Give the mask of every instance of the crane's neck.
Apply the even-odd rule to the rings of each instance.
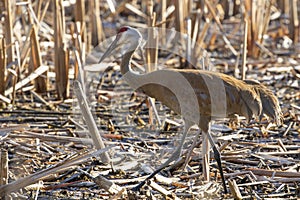
[[[123,55],[120,67],[121,68],[121,72],[123,76],[122,78],[134,89],[138,89],[140,87],[144,85],[145,77],[146,79],[145,74],[140,74],[136,72],[131,69],[131,62],[132,56],[135,50],[134,50],[126,52],[124,55]]]
[[[124,75],[128,73],[132,74],[133,73],[134,73],[131,68],[131,61],[133,54],[135,50],[136,49],[129,51],[124,54],[122,58],[121,64],[120,66],[122,75]]]

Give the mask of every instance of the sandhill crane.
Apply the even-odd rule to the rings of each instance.
[[[215,145],[209,130],[211,120],[219,118],[231,117],[236,114],[245,116],[248,121],[254,116],[260,116],[263,110],[266,114],[273,118],[280,119],[280,106],[274,106],[264,110],[260,96],[252,85],[248,85],[243,81],[222,73],[200,70],[177,70],[173,69],[163,70],[159,70],[144,74],[139,74],[133,71],[130,65],[133,53],[138,47],[142,40],[142,36],[138,30],[128,26],[124,26],[118,31],[116,38],[108,48],[100,60],[99,63],[112,54],[116,52],[120,46],[124,51],[120,66],[123,77],[132,88],[141,91],[147,95],[160,101],[175,112],[181,115],[185,123],[183,134],[179,145],[167,161],[159,166],[155,171],[133,189],[138,190],[147,182],[145,181],[153,177],[169,164],[179,158],[185,138],[190,127],[197,124],[202,131],[203,165],[203,174],[205,180],[209,180],[209,144],[212,145],[214,156],[217,162],[225,192],[227,192],[224,176],[222,171],[220,154]],[[265,92],[261,94],[266,95],[264,100],[271,101],[276,99],[272,93]],[[266,91],[262,87],[261,92]],[[272,98],[268,98],[271,94]]]

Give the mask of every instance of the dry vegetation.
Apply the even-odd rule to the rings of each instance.
[[[32,1],[2,0],[0,4],[1,14],[0,41],[0,193],[3,199],[116,199],[120,198],[177,199],[231,199],[295,199],[300,197],[300,88],[300,2],[296,0],[260,0],[254,1],[200,0],[196,1],[182,0],[76,0],[46,0]],[[206,69],[216,70],[241,78],[260,80],[278,96],[284,115],[284,124],[279,127],[265,119],[247,124],[242,120],[237,122],[226,121],[218,122],[212,127],[222,154],[224,172],[230,188],[230,194],[224,194],[215,161],[211,159],[211,171],[212,181],[208,183],[201,181],[200,157],[201,151],[201,141],[194,138],[193,129],[186,143],[183,158],[159,175],[138,193],[132,193],[129,189],[145,178],[147,174],[169,156],[182,130],[182,120],[158,102],[151,102],[143,95],[132,91],[121,79],[118,63],[110,63],[108,68],[102,65],[94,66],[109,43],[105,38],[112,37],[122,25],[129,25],[144,30],[148,27],[161,27],[158,39],[153,29],[148,29],[145,34],[148,41],[144,54],[137,54],[134,59],[135,70],[150,71],[162,67],[199,68],[204,63]],[[185,35],[167,47],[174,52],[160,50],[170,44],[168,32],[172,28]],[[104,163],[109,157],[113,160],[113,167]],[[194,140],[196,145],[193,151],[189,150]],[[97,68],[97,73],[83,70]],[[185,157],[190,159],[184,168]],[[107,148],[102,149],[103,144],[100,134]],[[78,83],[86,83],[82,89]],[[78,107],[77,98],[81,101]],[[156,110],[160,119],[156,118]]]

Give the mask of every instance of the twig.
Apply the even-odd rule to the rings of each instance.
[[[215,11],[212,6],[210,1],[206,0],[205,0],[205,4],[206,4],[213,17],[222,33],[222,37],[227,46],[230,50],[235,56],[239,54],[237,52],[231,44],[227,37],[222,25],[219,18],[216,14]]]
[[[1,168],[0,175],[0,185],[6,185],[8,182],[8,154],[7,150],[2,149],[0,152],[0,170]],[[0,199],[6,199],[5,194],[1,193],[0,197],[2,198]]]
[[[228,185],[229,183],[230,190],[234,198],[235,199],[239,200],[243,199],[243,198],[237,185],[235,180],[228,180]]]
[[[245,80],[246,78],[246,67],[247,51],[247,42],[248,26],[248,22],[247,17],[244,17],[244,37],[243,46],[242,61],[242,80]]]
[[[295,122],[290,122],[288,126],[283,134],[283,137],[286,137],[287,134],[290,130],[294,123]]]
[[[5,89],[5,80],[6,64],[6,46],[4,38],[0,38],[0,95],[4,95]]]
[[[96,178],[92,177],[93,181],[99,186],[104,189],[111,194],[117,194],[122,191],[123,192],[125,192],[124,188],[121,187],[112,182],[101,175],[98,175]]]
[[[55,69],[56,77],[55,75],[57,95],[59,99],[63,99],[67,97],[68,96],[69,88],[68,69],[69,71],[69,57],[68,52],[65,47],[64,40],[65,29],[64,16],[64,9],[62,3],[62,1],[55,0],[54,7],[54,42],[55,46],[54,53]]]
[[[9,95],[9,94],[13,93],[14,89],[15,88],[15,90],[17,90],[21,88],[27,84],[31,81],[35,79],[45,72],[49,69],[49,67],[45,65],[43,65],[39,67],[34,71],[27,77],[15,84],[15,87],[13,87],[11,87],[5,91],[5,96]]]
[[[155,190],[162,194],[166,197],[172,197],[172,199],[179,200],[179,198],[173,193],[167,190],[156,183],[154,181],[150,180],[149,179],[150,184],[148,185],[151,187]]]
[[[54,166],[51,167],[37,172],[25,177],[12,182],[5,185],[0,186],[0,194],[8,194],[14,191],[16,191],[27,186],[36,182],[39,180],[42,180],[49,176],[49,175],[57,173],[68,168],[86,161],[88,159],[94,156],[99,156],[97,155],[102,154],[108,151],[111,147],[106,147],[106,148],[98,150],[91,150],[75,154],[70,158],[68,158]]]
[[[31,33],[30,33],[31,51],[31,62],[33,65],[33,69],[36,69],[42,65],[42,61],[41,56],[39,43],[37,37],[37,32],[35,26],[32,26]],[[35,88],[38,93],[46,92],[47,90],[47,74],[44,72],[43,74],[35,79]]]
[[[263,176],[276,177],[284,177],[288,178],[286,177],[293,178],[300,178],[300,173],[298,172],[281,171],[270,170],[262,169],[252,168],[248,168],[244,170],[250,171],[257,175]]]
[[[96,149],[100,149],[105,148],[105,146],[99,133],[98,129],[91,112],[87,102],[85,94],[83,92],[82,87],[79,81],[76,80],[74,83],[74,90],[79,103],[79,105],[86,123],[88,127],[89,132],[93,140]],[[103,162],[110,162],[110,159],[107,153],[103,153],[105,154],[101,155],[101,158]]]
[[[9,0],[5,0],[4,3],[5,8],[6,12],[5,23],[5,29],[4,33],[5,33],[6,44],[8,45],[7,48],[7,63],[10,63],[14,61],[14,48],[12,44],[13,44],[13,20],[14,22],[13,15],[14,11],[13,7],[15,7],[14,2],[14,1]]]

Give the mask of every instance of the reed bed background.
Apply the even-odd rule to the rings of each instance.
[[[77,72],[78,62],[85,63],[85,56],[107,37],[114,35],[119,26],[126,25],[145,28],[149,27],[174,28],[179,32],[186,34],[193,40],[192,44],[187,44],[188,40],[181,40],[184,51],[190,54],[186,57],[197,58],[199,54],[199,47],[213,51],[220,46],[237,58],[242,54],[246,55],[252,58],[259,59],[265,54],[272,56],[271,49],[266,48],[269,42],[275,43],[284,38],[284,43],[293,43],[293,48],[297,49],[299,42],[299,3],[295,1],[259,1],[200,1],[191,2],[187,0],[177,1],[118,1],[45,1],[32,2],[26,1],[1,1],[2,21],[1,49],[2,49],[1,63],[0,94],[5,98],[14,99],[5,91],[16,84],[43,64],[49,66],[49,72],[54,72],[56,94],[58,99],[63,99],[69,97],[69,85],[68,74]],[[48,91],[53,84],[45,72],[44,72],[34,80],[35,84],[34,88],[39,94]],[[147,48],[146,53],[147,71],[151,71],[151,63],[157,63],[157,49]],[[157,43],[152,32],[148,36],[149,43]],[[159,37],[166,38],[163,30]],[[75,58],[75,52],[79,53],[79,58]],[[243,27],[247,27],[245,35]],[[232,31],[226,30],[235,27]],[[247,47],[243,51],[242,46]],[[243,46],[243,41],[247,41]]]
[[[133,198],[134,194],[126,193],[129,184],[140,181],[139,175],[134,173],[137,169],[130,168],[122,174],[124,165],[116,164],[116,171],[99,161],[100,154],[108,150],[102,151],[99,137],[86,138],[80,139],[81,132],[88,129],[73,119],[73,110],[75,95],[86,98],[80,91],[80,86],[74,89],[74,85],[88,81],[82,90],[89,94],[89,87],[96,88],[97,94],[88,95],[88,100],[98,102],[93,111],[97,121],[90,126],[98,126],[102,135],[106,137],[106,143],[118,146],[115,152],[123,151],[124,147],[137,148],[142,157],[147,157],[147,151],[139,150],[142,140],[134,141],[135,133],[143,131],[151,134],[151,130],[162,127],[165,132],[177,132],[181,129],[171,112],[166,115],[162,125],[155,118],[156,112],[151,105],[160,104],[152,99],[142,97],[137,94],[134,101],[129,107],[138,111],[130,115],[123,113],[120,121],[111,119],[111,102],[113,98],[120,98],[113,103],[124,104],[127,93],[117,91],[114,84],[119,80],[117,66],[99,70],[100,79],[86,78],[85,66],[97,63],[99,58],[90,55],[100,55],[105,49],[100,44],[115,34],[121,26],[128,25],[138,28],[149,28],[144,53],[133,65],[146,73],[158,69],[161,62],[170,67],[183,68],[201,68],[220,71],[244,79],[252,78],[261,81],[275,91],[281,102],[285,117],[285,126],[275,128],[265,123],[243,128],[245,142],[224,138],[223,148],[232,143],[231,151],[224,150],[224,157],[227,167],[227,176],[230,180],[232,194],[224,195],[219,186],[219,180],[192,191],[185,189],[193,175],[179,176],[181,181],[172,179],[174,184],[162,189],[153,182],[149,185],[157,192],[149,194],[145,192],[138,197],[158,198],[162,197],[169,198],[266,198],[271,197],[294,198],[299,197],[299,162],[300,106],[300,28],[299,24],[300,2],[296,0],[231,0],[199,0],[195,1],[185,0],[75,0],[44,0],[34,1],[0,0],[0,50],[0,142],[1,156],[0,193],[4,199],[15,198],[21,199],[34,198],[39,199],[71,197],[75,199],[94,198],[102,199]],[[159,50],[159,46],[168,45],[167,30],[174,29],[182,34],[175,48],[185,56],[171,55]],[[255,151],[254,147],[267,151],[252,158],[249,152]],[[242,166],[247,165],[253,166],[253,164],[269,166],[260,170]],[[239,151],[245,153],[246,158],[240,157],[234,161],[233,158]],[[152,150],[165,148],[162,143],[157,142]],[[98,140],[98,150],[91,150],[91,144]],[[282,171],[281,176],[270,179],[276,171]],[[234,132],[241,130],[231,124],[229,129]],[[129,121],[127,125],[121,124],[124,117]],[[271,151],[278,148],[287,154]],[[159,38],[156,34],[155,28],[159,28]],[[86,116],[92,117],[90,113],[86,110]],[[233,169],[243,170],[239,173]]]

